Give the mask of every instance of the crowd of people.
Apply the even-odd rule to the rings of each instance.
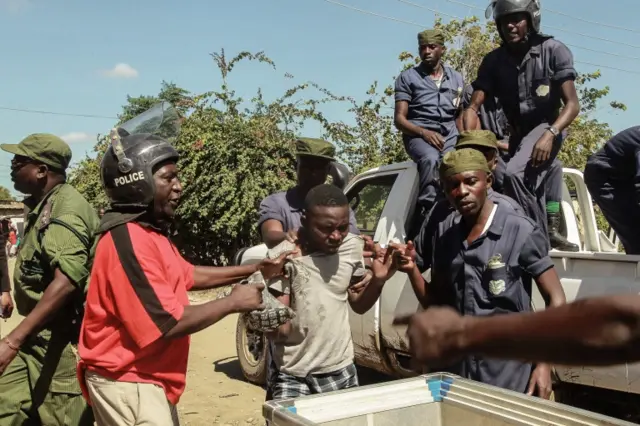
[[[12,290],[6,273],[0,275],[2,317],[9,318],[14,306],[24,319],[0,341],[0,425],[179,425],[176,407],[185,388],[190,336],[231,314],[265,312],[265,294],[293,313],[265,331],[268,342],[267,399],[293,398],[359,386],[348,312],[365,313],[376,303],[386,282],[394,273],[406,273],[423,311],[395,321],[407,326],[412,353],[419,362],[475,380],[546,399],[551,395],[551,363],[609,364],[640,359],[640,296],[585,300],[568,304],[548,250],[580,250],[560,234],[561,166],[556,158],[567,129],[579,112],[572,55],[566,45],[540,32],[540,9],[537,0],[496,0],[492,9],[503,44],[484,58],[476,81],[466,85],[460,73],[442,63],[445,40],[440,30],[426,30],[417,36],[422,63],[402,73],[397,79],[395,121],[410,157],[417,163],[420,177],[420,226],[407,242],[390,244],[384,249],[359,232],[355,214],[340,186],[325,183],[337,154],[331,142],[306,137],[296,140],[297,185],[267,197],[260,203],[257,229],[268,250],[265,260],[253,265],[217,267],[195,266],[183,258],[172,241],[173,223],[182,193],[178,167],[179,154],[168,141],[159,135],[113,132],[101,166],[102,183],[111,205],[98,213],[65,179],[72,153],[66,142],[51,134],[32,134],[17,144],[0,145],[13,156],[10,174],[17,191],[28,195],[23,240],[18,250]],[[640,208],[640,127],[619,133],[591,157],[584,175],[590,191],[630,255],[639,253],[637,213]],[[187,291],[231,285],[250,278],[248,285],[235,285],[228,296],[195,306],[189,304]],[[543,312],[531,313],[531,290],[535,283],[549,308]],[[422,275],[428,269],[432,270],[428,282]]]

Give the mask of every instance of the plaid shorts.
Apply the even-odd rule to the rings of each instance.
[[[273,400],[295,398],[307,395],[324,393],[339,390],[356,387],[359,385],[355,363],[350,365],[338,371],[324,374],[311,374],[306,377],[297,377],[279,372],[275,381],[271,384],[273,392]]]

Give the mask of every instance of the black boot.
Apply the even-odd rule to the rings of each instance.
[[[561,216],[559,212],[557,213],[547,213],[548,227],[548,234],[550,242],[551,248],[556,249],[561,251],[578,252],[579,250],[579,246],[570,242],[559,233]]]

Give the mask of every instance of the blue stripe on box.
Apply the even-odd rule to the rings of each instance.
[[[289,406],[291,407],[287,407],[287,410],[294,414],[297,414],[297,410],[295,406]]]
[[[435,402],[441,402],[442,400],[447,394],[450,389],[453,382],[452,378],[446,377],[442,379],[427,379],[427,385],[433,397]]]

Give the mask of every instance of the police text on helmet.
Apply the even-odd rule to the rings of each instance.
[[[118,186],[130,184],[134,182],[140,181],[145,179],[144,172],[142,171],[137,171],[139,172],[132,173],[125,176],[118,177],[114,179],[115,186],[118,187]]]

